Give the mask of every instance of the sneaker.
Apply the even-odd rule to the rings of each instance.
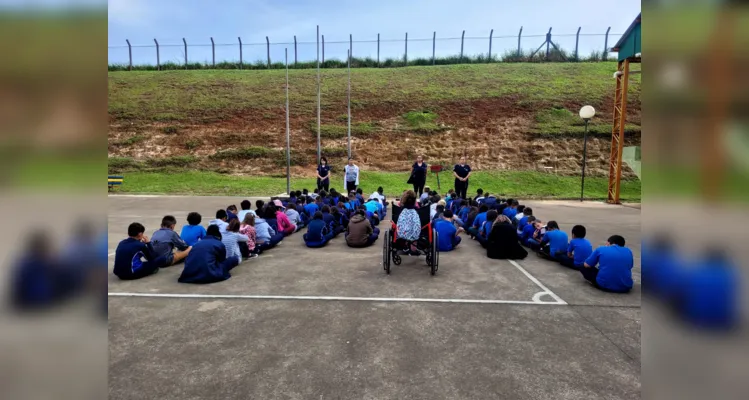
[[[258,254],[253,254],[255,253],[251,254],[247,257],[244,258],[244,260],[248,260],[253,259],[258,257]]]

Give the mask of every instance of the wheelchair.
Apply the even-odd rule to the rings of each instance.
[[[396,265],[400,265],[402,261],[402,256],[398,253],[401,251],[410,253],[413,245],[417,250],[419,256],[426,255],[426,263],[430,268],[431,275],[435,275],[438,271],[439,261],[438,233],[434,227],[430,217],[430,211],[429,207],[423,207],[416,210],[419,216],[421,227],[420,237],[414,241],[409,241],[397,237],[397,221],[403,208],[396,205],[392,205],[391,215],[392,215],[391,227],[385,233],[385,237],[383,241],[382,262],[386,274],[390,274],[391,270],[391,262]]]

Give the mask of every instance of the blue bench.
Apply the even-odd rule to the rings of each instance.
[[[123,184],[124,182],[124,176],[114,175],[108,175],[108,190],[111,191],[115,186],[119,186]]]

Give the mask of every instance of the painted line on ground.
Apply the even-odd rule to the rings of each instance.
[[[556,303],[551,303],[554,304],[567,305],[567,303],[544,285],[536,278],[528,272],[520,265],[516,261],[512,260],[507,260],[529,279],[535,283],[538,287],[542,289],[542,294],[537,293],[537,294],[533,296],[533,300],[540,302],[540,297],[545,294],[555,299]]]
[[[153,298],[199,299],[240,299],[263,300],[292,300],[315,301],[352,301],[375,302],[400,302],[423,303],[450,303],[473,304],[511,304],[534,305],[566,305],[566,302],[518,301],[520,300],[494,300],[472,299],[454,299],[432,298],[390,298],[368,297],[324,296],[293,296],[271,295],[249,295],[195,294],[142,293],[122,292],[109,292],[108,297],[130,297]]]

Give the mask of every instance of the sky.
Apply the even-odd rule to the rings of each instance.
[[[238,37],[242,37],[244,62],[253,62],[266,59],[266,35],[271,41],[271,62],[283,61],[284,49],[288,47],[290,63],[294,60],[293,37],[298,37],[297,56],[299,61],[310,61],[316,58],[316,25],[325,37],[325,58],[345,59],[348,48],[349,35],[353,35],[353,56],[358,57],[377,57],[377,33],[381,38],[380,59],[403,57],[406,31],[409,37],[408,58],[431,57],[433,31],[437,34],[436,57],[460,54],[460,34],[465,30],[464,54],[471,55],[488,52],[490,30],[494,29],[492,54],[496,55],[517,47],[518,30],[523,27],[522,48],[534,50],[544,42],[544,35],[552,27],[552,40],[571,52],[575,46],[575,32],[581,27],[580,56],[603,49],[606,29],[610,26],[609,48],[613,45],[640,11],[640,0],[548,0],[508,1],[486,0],[461,1],[449,0],[388,0],[366,1],[323,0],[315,1],[293,0],[224,1],[216,2],[201,0],[108,0],[108,25],[109,63],[128,63],[127,38],[133,46],[133,64],[156,64],[155,38],[159,41],[161,62],[184,62],[183,38],[188,42],[188,62],[211,62],[211,36],[216,42],[216,62],[239,60]]]

